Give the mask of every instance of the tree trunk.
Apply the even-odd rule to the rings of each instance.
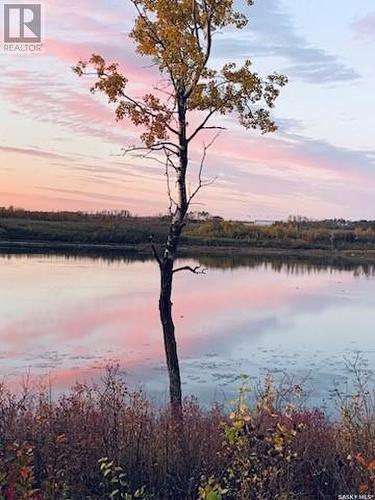
[[[175,334],[175,329],[172,316],[172,303],[171,299],[173,274],[173,260],[168,259],[163,262],[160,267],[161,275],[161,284],[159,304],[160,317],[163,329],[164,345],[168,370],[169,378],[170,402],[173,410],[181,408],[182,402],[182,397],[180,373]]]
[[[173,410],[181,418],[182,398],[181,381],[175,334],[175,327],[173,322],[172,309],[172,289],[174,270],[173,272],[174,262],[176,257],[185,218],[189,206],[189,202],[187,198],[186,181],[186,172],[188,164],[188,142],[186,138],[186,100],[184,96],[180,96],[179,101],[179,144],[180,148],[179,155],[179,165],[176,170],[177,176],[177,193],[178,199],[175,213],[173,214],[170,225],[169,232],[162,258],[159,261],[161,276],[161,283],[159,305],[160,317],[163,330],[165,352],[169,376],[170,390],[170,402]]]

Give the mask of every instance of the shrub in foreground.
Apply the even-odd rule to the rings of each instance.
[[[367,385],[358,383],[356,392],[350,399],[343,398],[340,403],[341,416],[337,421],[330,421],[322,411],[308,409],[281,399],[270,378],[266,380],[254,404],[248,405],[246,387],[242,387],[232,412],[228,414],[219,405],[205,410],[195,399],[185,400],[183,411],[183,427],[174,421],[168,408],[158,409],[139,392],[131,393],[113,370],[109,370],[102,386],[78,385],[57,401],[50,400],[47,392],[24,391],[23,396],[16,396],[0,386],[0,498],[8,500],[121,499],[131,500],[137,498],[160,500],[179,499],[209,500],[232,499],[334,499],[339,494],[372,493],[375,487],[375,400]],[[290,395],[300,391],[300,387],[290,387]]]

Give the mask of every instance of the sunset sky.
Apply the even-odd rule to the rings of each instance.
[[[240,61],[250,57],[260,74],[277,71],[287,74],[290,82],[278,102],[275,116],[280,128],[276,134],[264,136],[241,129],[232,118],[224,120],[228,131],[224,131],[207,158],[206,177],[217,176],[216,182],[202,193],[194,210],[204,210],[226,217],[244,219],[273,219],[296,215],[315,217],[375,218],[375,147],[374,142],[375,90],[375,5],[367,0],[313,0],[257,0],[255,6],[246,10],[250,19],[249,26],[241,32],[223,32],[217,36],[213,63],[220,65],[226,60]],[[109,61],[118,61],[130,82],[133,95],[144,95],[159,79],[149,60],[135,56],[133,43],[126,37],[135,15],[127,0],[46,0],[44,4],[46,33],[44,54],[31,55],[0,54],[0,205],[14,205],[27,208],[83,210],[126,209],[138,214],[165,212],[167,205],[163,170],[159,163],[121,156],[121,148],[135,142],[136,130],[128,124],[115,122],[112,108],[103,99],[88,92],[90,80],[77,78],[70,69],[73,64],[97,51]],[[201,142],[197,141],[192,151],[192,186],[194,182]]]

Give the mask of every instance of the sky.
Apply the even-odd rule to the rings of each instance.
[[[273,115],[280,128],[276,133],[262,136],[257,132],[243,130],[232,116],[225,119],[226,128],[209,151],[205,167],[205,177],[216,179],[213,184],[201,191],[192,210],[204,210],[217,215],[244,220],[257,219],[282,219],[294,214],[315,218],[342,217],[350,219],[375,219],[375,156],[374,133],[375,100],[373,94],[375,86],[375,6],[368,0],[313,0],[256,0],[254,7],[241,7],[251,20],[242,32],[223,32],[217,35],[213,62],[252,60],[256,70],[263,76],[276,70],[289,76],[289,82],[278,101]],[[89,94],[90,82],[73,74],[71,67],[80,59],[88,58],[92,52],[100,53],[109,61],[118,61],[129,81],[129,88],[135,96],[145,95],[160,79],[148,59],[138,57],[128,36],[135,14],[127,0],[45,0],[45,31],[43,54],[0,54],[0,205],[42,210],[83,210],[126,209],[138,215],[165,213],[168,207],[164,170],[156,161],[121,155],[122,148],[135,143],[138,131],[127,122],[116,123],[112,107],[101,96]],[[194,189],[203,141],[198,140],[192,149],[189,185]]]

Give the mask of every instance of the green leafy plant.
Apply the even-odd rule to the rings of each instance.
[[[116,466],[113,461],[108,459],[107,457],[103,457],[98,461],[102,475],[106,482],[108,493],[108,499],[131,500],[137,499],[150,500],[152,496],[146,495],[144,486],[132,493],[126,474],[121,466]]]
[[[275,498],[294,498],[287,481],[288,473],[292,462],[297,456],[292,447],[293,440],[302,426],[295,426],[287,412],[276,411],[275,402],[276,395],[271,377],[266,379],[264,389],[254,408],[250,407],[247,400],[247,378],[243,376],[243,383],[239,390],[238,397],[233,411],[229,417],[229,422],[224,425],[224,429],[226,440],[221,453],[226,457],[227,466],[219,485],[212,479],[200,489],[201,498],[218,499],[222,498],[239,499],[252,499],[267,498],[268,492],[273,491],[277,492]]]
[[[221,487],[219,483],[211,476],[207,481],[203,476],[202,480],[202,484],[198,490],[198,500],[222,500],[225,498],[225,494],[227,494],[229,490]]]

